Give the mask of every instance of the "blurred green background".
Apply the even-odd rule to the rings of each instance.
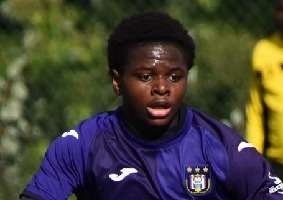
[[[122,18],[128,15],[148,10],[156,10],[165,11],[182,22],[188,29],[195,39],[197,47],[197,56],[195,65],[190,74],[189,88],[186,102],[228,124],[243,133],[245,124],[244,113],[244,107],[248,97],[248,89],[250,74],[250,60],[252,48],[258,39],[272,31],[274,27],[272,17],[272,1],[262,0],[253,1],[247,0],[111,0],[0,0],[0,152],[0,200],[15,199],[38,166],[49,143],[54,138],[75,125],[81,120],[97,112],[116,108],[118,101],[112,91],[111,82],[107,74],[106,49],[107,38],[114,27]]]

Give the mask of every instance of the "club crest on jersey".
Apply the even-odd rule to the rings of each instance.
[[[199,167],[201,166],[193,167],[189,166],[186,170],[186,176],[185,185],[188,192],[194,195],[200,195],[204,194],[208,192],[211,186],[210,171],[209,167],[207,166]]]

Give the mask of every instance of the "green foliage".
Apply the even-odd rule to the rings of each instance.
[[[249,34],[245,32],[236,32],[228,26],[219,25],[202,24],[195,27],[195,33],[197,36],[197,40],[198,52],[196,64],[196,69],[199,75],[197,80],[193,81],[189,84],[189,90],[188,101],[192,104],[206,112],[220,119],[229,119],[231,111],[236,108],[243,110],[246,102],[250,76],[249,71],[250,60],[249,60],[255,39]]]
[[[21,49],[19,48],[20,44],[20,36],[22,36],[18,33],[15,33],[11,35],[5,34],[0,34],[0,41],[2,51],[1,49],[0,53],[0,77],[6,76],[5,75],[7,68],[8,63],[12,62],[13,59],[21,54]]]

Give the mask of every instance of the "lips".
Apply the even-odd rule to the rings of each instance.
[[[168,102],[164,101],[156,101],[154,102],[147,107],[147,111],[150,116],[154,118],[165,118],[169,115],[171,110],[171,106]]]

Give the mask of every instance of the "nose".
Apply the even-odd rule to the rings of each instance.
[[[170,90],[168,81],[163,78],[158,78],[157,80],[153,81],[152,89],[151,94],[152,92],[152,95],[164,96],[168,96],[170,94]]]

